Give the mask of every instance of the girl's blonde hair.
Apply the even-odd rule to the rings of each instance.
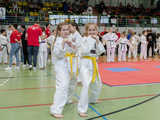
[[[63,26],[66,25],[70,25],[66,22],[61,22],[63,23],[59,23],[56,29],[56,34],[53,42],[51,46],[52,51],[54,48],[54,46],[56,42],[57,37],[60,36],[60,32]]]
[[[98,32],[98,28],[97,24],[93,23],[89,23],[85,25],[85,29],[84,36],[88,36],[88,33],[89,27],[93,25]]]
[[[70,25],[66,22],[61,22],[63,23],[59,23],[56,30],[56,37],[59,36],[60,36],[60,32],[63,26],[66,25]]]

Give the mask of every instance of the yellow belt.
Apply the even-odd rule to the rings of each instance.
[[[95,81],[96,77],[99,78],[97,65],[96,62],[96,57],[85,56],[82,58],[89,59],[92,61],[93,69],[92,82],[93,84]]]
[[[74,53],[69,53],[67,52],[65,56],[65,57],[69,57],[70,67],[71,73],[70,71],[71,77],[72,79],[73,75],[73,57],[76,57]],[[77,67],[76,76],[78,76],[78,57],[77,60]]]

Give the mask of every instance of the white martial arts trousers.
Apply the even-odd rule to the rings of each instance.
[[[75,78],[76,77],[77,67],[77,63],[75,58],[73,58],[73,76],[71,77],[70,67],[71,68],[69,61],[69,58],[65,59],[59,60],[58,61],[54,59],[55,60],[54,63],[56,64],[54,64],[56,79],[56,92],[55,92],[53,105],[51,105],[50,110],[51,114],[62,114],[62,112],[66,103],[67,103],[71,100],[74,93],[75,88],[76,86],[76,82],[77,82]]]
[[[47,48],[47,43],[40,43],[39,52],[39,58],[38,56],[39,60],[39,67],[42,68],[46,68],[47,64],[47,59],[48,55]]]
[[[141,42],[141,50],[140,55],[140,59],[147,59],[147,45],[146,44],[142,44]]]
[[[1,62],[6,63],[8,62],[8,58],[7,47],[3,47],[3,49],[4,50],[0,51],[0,63],[3,63]]]
[[[118,61],[126,61],[126,58],[127,46],[126,44],[120,44],[118,50]]]
[[[132,54],[134,58],[138,58],[137,57],[138,46],[136,45],[132,47],[132,50],[130,46],[129,48],[128,55],[128,58],[131,58]]]
[[[108,41],[107,44],[107,62],[114,62],[115,56],[115,46],[116,48],[114,41]]]
[[[93,67],[92,61],[88,59],[84,59],[86,58],[82,59],[81,58],[80,65],[80,73],[79,73],[81,80],[83,86],[81,91],[80,98],[78,105],[78,112],[81,113],[86,113],[88,109],[88,104],[91,103],[96,103],[97,100],[99,96],[101,90],[102,84],[100,77],[99,75],[99,80],[97,76],[96,79],[94,83],[92,83]],[[90,93],[90,98],[89,95],[89,91]]]

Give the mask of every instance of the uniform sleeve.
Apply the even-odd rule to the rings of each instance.
[[[105,40],[106,42],[107,38],[107,34],[105,35],[103,35],[102,40]]]
[[[102,37],[103,45],[106,45],[108,39],[108,35],[106,34]]]
[[[81,47],[82,37],[79,33],[76,35],[76,48],[77,48],[75,52],[76,52],[79,57],[80,53],[81,52],[79,52]]]
[[[98,56],[105,52],[105,49],[102,43],[100,41],[97,46],[97,47],[96,51]]]
[[[114,33],[113,38],[115,41],[118,40],[118,36],[115,34]]]
[[[2,39],[0,34],[0,48],[1,46],[2,42],[1,38]]]
[[[121,38],[119,38],[116,44],[119,45],[121,41]]]
[[[50,35],[47,39],[46,37],[46,41],[50,44],[52,44],[55,38],[52,34],[51,37]]]
[[[66,53],[64,48],[62,46],[62,42],[58,42],[60,41],[57,39],[55,45],[53,49],[54,49],[53,52],[54,56],[58,59],[63,59],[65,57],[65,53]]]

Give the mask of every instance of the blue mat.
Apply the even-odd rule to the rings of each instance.
[[[160,68],[160,66],[157,66],[157,68]]]
[[[114,72],[122,72],[135,71],[141,71],[138,69],[131,68],[125,67],[121,67],[123,68],[105,68],[105,70],[108,70]]]

